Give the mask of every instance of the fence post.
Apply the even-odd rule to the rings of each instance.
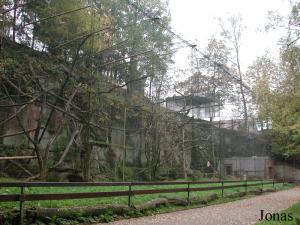
[[[222,183],[222,200],[224,197],[224,181],[220,182]]]
[[[247,180],[245,180],[245,192],[247,195]]]
[[[263,192],[263,180],[261,180],[262,190]]]
[[[190,182],[188,182],[187,193],[188,191],[187,195],[188,193],[187,200],[189,206],[190,204]]]
[[[130,182],[128,189],[129,187],[128,191],[129,189],[128,200],[128,207],[131,207],[131,196],[132,192],[131,194],[132,188],[131,184]]]
[[[21,185],[20,189],[21,187],[19,201],[20,219],[20,225],[23,225],[24,219],[24,194],[25,184],[21,184]]]
[[[128,207],[131,207],[131,182],[128,186]]]

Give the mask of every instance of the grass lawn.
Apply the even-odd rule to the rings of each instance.
[[[124,196],[125,197],[117,197],[97,198],[89,199],[67,200],[60,201],[56,200],[39,201],[25,202],[25,208],[42,207],[47,207],[52,208],[63,207],[86,206],[92,206],[112,204],[118,204],[127,205],[128,197]],[[67,193],[92,192],[113,191],[117,191],[128,190],[128,187],[117,186],[115,187],[31,187],[25,189],[25,193],[35,194],[50,193]],[[187,198],[187,192],[180,193],[156,194],[132,196],[132,204],[137,204],[149,201],[153,199],[158,198],[164,196],[170,197]],[[133,186],[131,190],[146,189],[153,189],[186,188],[188,185],[153,185],[151,186]],[[212,191],[191,192],[190,198],[199,197],[208,195],[210,193],[217,193],[220,197],[218,201],[221,201],[221,190],[216,190]],[[6,202],[4,203],[0,203],[0,209],[18,209],[18,202]],[[13,194],[20,193],[20,188],[0,188],[0,195],[7,194]],[[244,187],[239,188],[232,188],[224,190],[224,195],[234,192],[241,191],[245,191]],[[220,186],[222,185],[217,183],[215,184],[203,184],[191,185],[190,188],[197,187],[207,187]],[[276,189],[286,189],[291,187],[291,185],[274,184]],[[239,183],[227,183],[223,186],[236,185],[243,184],[243,182]],[[261,185],[253,187],[248,187],[247,190],[251,190],[261,188]],[[272,184],[264,185],[264,188],[273,188]]]
[[[297,224],[295,218],[299,218],[300,220],[300,203],[298,203],[287,209],[281,212],[282,213],[287,213],[285,214],[292,213],[294,220],[292,221],[286,221],[282,222],[274,221],[267,221],[265,220],[259,223],[256,224],[259,225],[295,225]]]

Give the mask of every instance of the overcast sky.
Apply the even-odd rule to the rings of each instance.
[[[219,23],[216,18],[220,17],[225,19],[233,15],[240,14],[244,21],[246,28],[242,36],[241,57],[241,62],[243,70],[245,70],[257,56],[261,56],[268,50],[274,55],[278,47],[277,42],[283,32],[282,30],[271,31],[265,34],[264,28],[268,22],[268,11],[277,11],[282,15],[288,15],[290,11],[290,5],[288,0],[169,0],[169,6],[171,14],[173,30],[180,34],[186,39],[196,43],[200,49],[204,49],[209,38],[216,34],[220,34],[220,28]],[[184,65],[184,57],[176,57],[176,65]]]
[[[243,19],[243,23],[246,27],[243,33],[242,38],[240,57],[241,57],[241,66],[244,73],[248,66],[258,57],[263,55],[268,51],[270,55],[276,58],[278,54],[279,47],[278,42],[280,38],[284,35],[286,31],[282,29],[271,30],[267,34],[264,27],[269,23],[268,16],[268,11],[274,11],[283,16],[289,15],[291,9],[289,0],[169,0],[169,6],[171,14],[173,31],[180,34],[185,39],[193,43],[197,44],[198,49],[203,50],[207,44],[209,39],[220,34],[220,26],[217,18],[221,18],[225,21],[229,16],[240,15]],[[178,81],[183,79],[190,75],[189,61],[187,57],[191,52],[190,48],[186,48],[180,50],[175,57],[175,68],[180,69],[187,69],[187,72],[176,77],[173,69],[169,72],[173,75],[173,79]],[[225,108],[221,112],[221,119],[228,119],[236,116],[235,107],[226,104]]]

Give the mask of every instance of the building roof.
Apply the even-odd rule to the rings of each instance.
[[[202,95],[196,95],[192,94],[194,95],[179,96],[175,96],[175,95],[171,97],[166,98],[166,102],[174,101],[177,102],[178,106],[179,104],[186,105],[190,105],[195,106],[204,104],[214,102],[213,98],[211,97],[206,96]]]

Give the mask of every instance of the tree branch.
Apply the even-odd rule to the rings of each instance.
[[[58,162],[59,163],[57,163],[52,167],[54,168],[58,167],[63,161],[68,153],[77,135],[81,132],[82,128],[82,126],[80,129],[76,129],[71,136],[70,140],[63,153]]]
[[[0,138],[4,138],[16,136],[21,135],[25,133],[30,133],[35,131],[36,129],[35,127],[34,129],[24,130],[23,131],[10,134],[0,136]]]
[[[145,76],[144,76],[134,79],[128,81],[122,85],[117,85],[113,87],[106,91],[102,91],[97,93],[98,94],[106,94],[110,93],[116,89],[122,88],[133,82],[139,81],[145,79],[146,79],[152,76],[153,75],[147,75]]]
[[[9,160],[9,162],[10,162],[21,169],[27,174],[32,177],[33,175],[30,171],[25,168],[19,163],[13,160]]]

